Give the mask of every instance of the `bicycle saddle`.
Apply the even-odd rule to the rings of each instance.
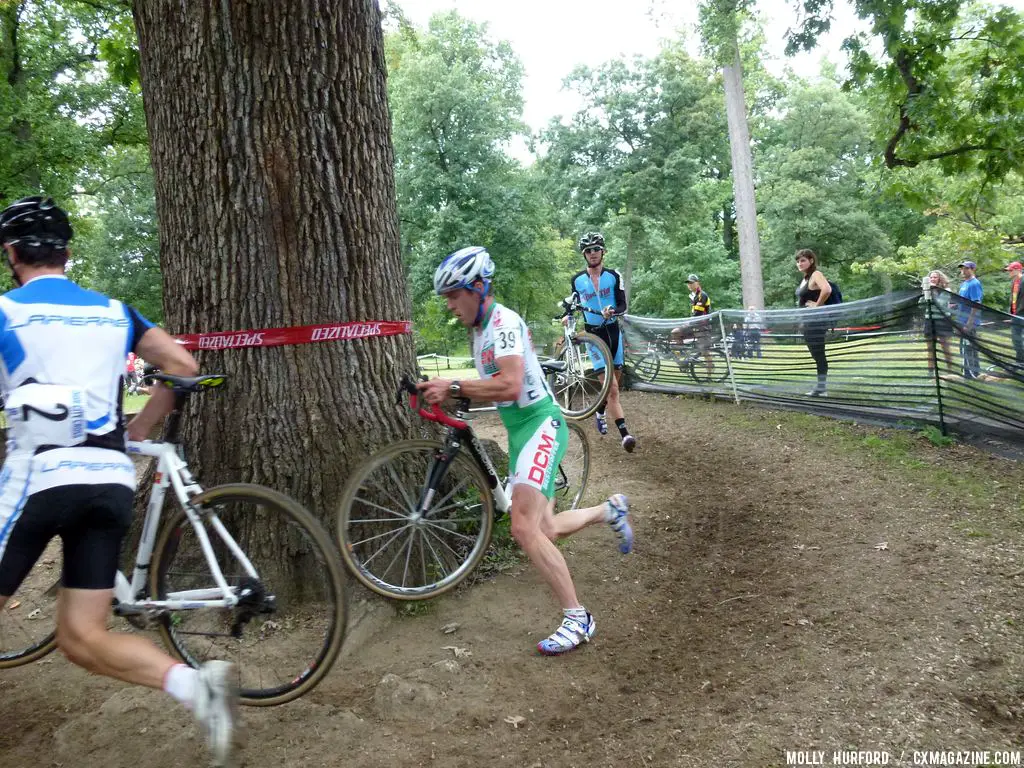
[[[540,362],[542,369],[546,372],[560,372],[564,371],[566,367],[566,361],[550,360],[545,360]]]
[[[226,383],[227,376],[223,374],[203,375],[192,377],[177,376],[161,372],[155,372],[143,377],[147,381],[161,382],[166,386],[176,392],[198,392],[202,390],[220,387]]]

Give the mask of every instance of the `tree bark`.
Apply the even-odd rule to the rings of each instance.
[[[143,92],[155,180],[167,326],[172,333],[236,330],[362,320],[408,320],[412,315],[400,255],[380,10],[374,0],[261,0],[184,3],[179,0],[136,0],[133,7],[140,48]],[[228,390],[193,398],[186,417],[185,440],[190,461],[207,487],[226,481],[257,482],[290,494],[330,523],[343,485],[353,465],[382,444],[411,435],[408,409],[394,405],[399,375],[417,371],[413,339],[410,335],[280,347],[201,352],[202,370],[229,374]]]
[[[745,307],[753,306],[760,309],[764,307],[762,269],[757,225],[751,151],[742,75],[742,67],[738,45],[732,40],[732,63],[723,67],[723,72],[732,163],[732,168],[741,271],[743,302]]]

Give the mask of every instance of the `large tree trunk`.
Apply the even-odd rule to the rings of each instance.
[[[375,0],[249,0],[245,2],[182,2],[178,0],[135,0],[134,11],[140,46],[142,84],[156,186],[166,318],[170,332],[207,332],[363,320],[404,320],[412,316],[400,256],[380,14]],[[202,352],[202,369],[231,376],[228,390],[195,398],[186,421],[186,446],[205,487],[226,481],[255,481],[288,493],[329,521],[351,466],[382,444],[409,433],[409,411],[394,404],[399,374],[415,372],[414,344],[411,335],[282,347]]]
[[[742,76],[742,68],[738,46],[732,41],[732,64],[723,67],[723,72],[732,163],[732,168],[739,246],[743,300],[744,306],[749,307],[764,308],[763,283],[757,225],[752,166],[752,160]]]

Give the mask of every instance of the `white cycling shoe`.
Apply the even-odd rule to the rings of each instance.
[[[589,641],[596,631],[596,623],[592,615],[587,611],[586,624],[566,615],[561,624],[552,635],[538,643],[538,650],[541,654],[550,656],[555,655],[560,655],[572,650]]]
[[[208,661],[199,668],[194,710],[195,716],[204,730],[212,757],[212,765],[222,768],[234,765],[234,759],[239,740],[240,731],[238,713],[238,692],[235,665],[224,661]]]

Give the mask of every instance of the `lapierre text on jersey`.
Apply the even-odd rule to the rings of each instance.
[[[47,315],[37,314],[28,317],[24,322],[7,326],[11,330],[38,324],[47,325],[55,323],[71,326],[90,326],[120,328],[127,328],[130,321],[126,318],[116,318],[100,316],[71,316],[51,314]]]

